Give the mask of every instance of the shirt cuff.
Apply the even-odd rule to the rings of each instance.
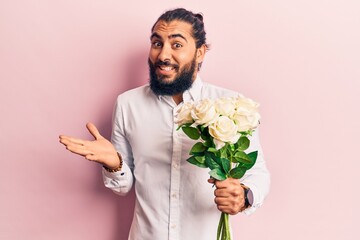
[[[131,170],[125,162],[123,162],[123,165],[121,170],[116,172],[109,172],[102,168],[102,170],[104,185],[108,188],[112,190],[116,193],[120,195],[126,195],[130,190],[132,186],[133,180],[132,172]]]
[[[251,205],[252,206],[248,208],[241,212],[247,215],[249,215],[255,212],[257,208],[259,208],[262,204],[263,203],[261,199],[260,193],[255,185],[251,185],[253,184],[243,182],[244,185],[250,188],[249,193],[248,199],[249,197],[249,202]],[[253,199],[250,199],[251,198]]]

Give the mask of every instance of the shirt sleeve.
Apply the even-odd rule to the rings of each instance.
[[[109,172],[104,169],[102,170],[103,176],[104,185],[115,193],[122,196],[126,195],[131,189],[133,181],[132,171],[131,170],[126,163],[123,163],[123,165],[121,171],[117,172]]]
[[[246,151],[250,152],[254,151],[258,151],[258,156],[255,165],[251,169],[247,171],[243,178],[239,181],[251,189],[253,196],[253,202],[251,207],[242,212],[248,215],[251,214],[258,208],[263,204],[264,200],[268,193],[270,188],[270,175],[265,163],[264,156],[260,143],[259,138],[259,129],[255,130],[250,138],[250,148]]]
[[[132,154],[131,147],[126,137],[125,130],[124,118],[125,110],[121,105],[121,97],[119,96],[116,103],[113,114],[113,125],[112,132],[111,141],[115,148],[120,154],[123,161],[123,165],[121,170],[117,172],[108,172],[103,167],[102,173],[103,177],[104,185],[115,193],[119,195],[126,195],[130,191],[134,181],[133,170],[134,165],[133,162],[133,158]]]

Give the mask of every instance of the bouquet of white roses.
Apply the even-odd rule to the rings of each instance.
[[[203,168],[210,168],[209,175],[213,178],[219,180],[224,180],[229,177],[239,179],[255,164],[257,157],[257,151],[246,153],[245,150],[250,146],[250,141],[248,137],[259,124],[260,116],[258,109],[259,104],[250,99],[240,95],[236,97],[220,98],[215,100],[207,99],[203,99],[197,103],[187,102],[182,105],[179,109],[176,116],[175,121],[188,137],[194,140],[200,140],[193,145],[190,151],[190,157],[186,160],[190,163]],[[222,213],[219,223],[217,234],[217,239],[226,240],[231,240],[230,233],[229,218],[227,213]]]

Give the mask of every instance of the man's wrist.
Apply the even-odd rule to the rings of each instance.
[[[242,211],[252,206],[253,202],[253,195],[251,189],[243,184],[241,184],[242,187],[244,191],[244,206],[242,210]]]
[[[110,168],[104,165],[103,166],[104,169],[109,172],[117,172],[121,170],[123,165],[123,161],[121,156],[117,151],[117,155],[119,160],[119,166],[115,168]]]

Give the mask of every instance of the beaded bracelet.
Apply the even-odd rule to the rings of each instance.
[[[105,166],[103,166],[106,171],[111,172],[117,172],[121,170],[122,169],[123,161],[121,156],[117,151],[117,153],[119,160],[120,164],[119,167],[115,168],[116,169],[111,169]]]

